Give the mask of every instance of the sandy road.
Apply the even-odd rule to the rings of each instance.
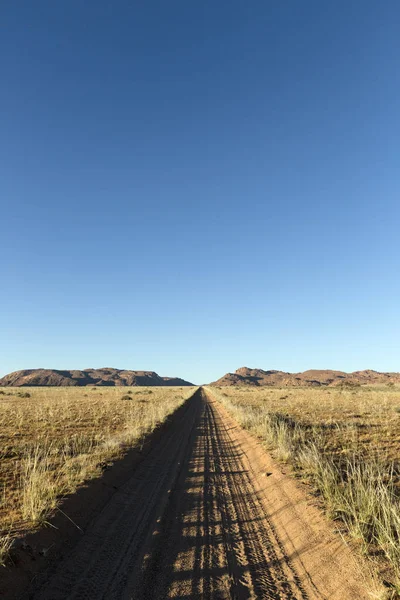
[[[187,403],[181,419],[172,425],[133,473],[131,478],[118,490],[83,535],[75,548],[57,567],[46,582],[28,596],[35,600],[98,600],[103,599],[140,600],[170,598],[188,599],[259,598],[274,599],[349,598],[366,598],[357,582],[348,582],[338,595],[324,591],[312,577],[296,552],[289,556],[288,545],[282,541],[266,506],[262,488],[250,464],[241,431],[203,391],[199,390]]]

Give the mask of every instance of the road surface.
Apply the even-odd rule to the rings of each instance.
[[[248,435],[229,418],[221,407],[200,388],[187,403],[178,421],[174,421],[147,456],[134,470],[131,477],[114,495],[84,533],[76,547],[57,567],[46,582],[28,596],[36,600],[144,600],[169,598],[218,600],[254,598],[300,600],[316,598],[367,598],[357,582],[347,581],[342,586],[320,585],[329,557],[321,555],[321,569],[315,569],[316,576],[313,581],[312,570],[302,563],[300,551],[288,552],[290,547],[274,524],[273,511],[268,511],[263,494],[264,483],[253,469],[246,449]]]

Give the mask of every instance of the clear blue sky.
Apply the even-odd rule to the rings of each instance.
[[[180,376],[198,383],[210,381],[243,365],[296,371],[313,368],[400,370],[399,274],[400,242],[399,1],[217,1],[14,1],[7,0],[1,5],[0,186],[1,219],[0,374],[27,367],[76,368],[109,366],[155,370],[162,375]]]

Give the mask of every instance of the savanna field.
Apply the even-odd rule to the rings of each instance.
[[[338,522],[338,527],[355,541],[359,550],[371,558],[391,589],[400,592],[400,386],[351,386],[318,388],[216,387],[208,388],[214,397],[226,407],[242,426],[255,434],[278,461],[292,465],[296,476],[309,483],[330,517]]]
[[[14,536],[46,523],[46,519],[56,510],[62,497],[73,492],[85,481],[100,475],[103,469],[122,456],[129,447],[140,446],[145,437],[161,423],[189,397],[193,394],[194,388],[158,387],[106,387],[86,387],[0,388],[0,530],[0,564],[5,561]]]
[[[367,556],[372,567],[386,583],[393,598],[400,588],[400,385],[368,386],[348,385],[344,386],[295,388],[216,386],[205,387],[207,394],[225,407],[242,426],[258,438],[278,462],[292,466],[291,473],[305,483],[319,505],[337,524],[337,530],[360,552]],[[139,448],[147,436],[194,393],[195,387],[32,387],[0,389],[0,475],[1,497],[0,510],[1,530],[0,561],[6,565],[13,538],[47,524],[50,516],[62,508],[62,498],[76,491],[84,482],[99,476],[131,447]]]

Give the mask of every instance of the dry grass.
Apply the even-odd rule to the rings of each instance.
[[[64,388],[26,388],[20,389],[0,388],[0,566],[4,561],[14,535],[27,531],[46,522],[49,516],[57,507],[63,495],[72,493],[85,481],[99,475],[107,464],[122,456],[128,448],[141,444],[146,436],[193,393],[194,389],[190,387],[133,388],[105,387],[92,388],[84,387]]]
[[[262,439],[278,460],[291,463],[298,474],[308,480],[319,493],[331,517],[341,521],[349,534],[355,538],[364,552],[379,563],[381,574],[385,579],[390,579],[392,590],[400,593],[400,386],[379,387],[333,388],[244,388],[236,387],[208,388],[209,392],[226,406],[241,424]]]

